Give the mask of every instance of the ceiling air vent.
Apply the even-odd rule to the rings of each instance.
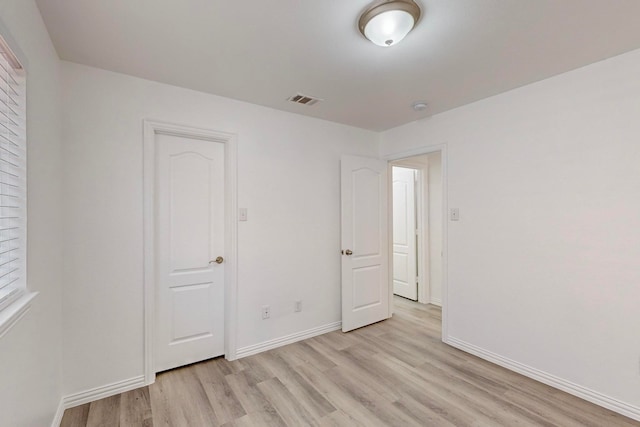
[[[309,106],[313,105],[323,100],[321,100],[321,99],[302,94],[299,93],[295,95],[288,98],[287,100],[292,102]]]

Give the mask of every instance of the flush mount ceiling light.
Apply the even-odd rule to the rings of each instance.
[[[390,0],[379,3],[375,3],[366,10],[361,16],[359,20],[359,28],[361,32],[365,37],[378,46],[387,47],[395,45],[403,39],[414,27],[420,16],[420,8],[413,0]]]

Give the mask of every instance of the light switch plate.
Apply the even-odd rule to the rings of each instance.
[[[460,215],[459,208],[451,208],[450,211],[450,217],[451,221],[459,221],[460,219]]]
[[[239,208],[239,221],[247,221],[248,215],[247,208]]]

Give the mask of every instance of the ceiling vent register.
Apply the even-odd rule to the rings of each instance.
[[[299,93],[295,95],[288,98],[287,100],[291,102],[308,106],[311,106],[323,100],[321,99],[310,96]]]

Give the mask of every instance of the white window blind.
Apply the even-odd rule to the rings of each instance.
[[[26,105],[26,82],[24,70],[3,39],[0,37],[0,311],[26,291]]]

